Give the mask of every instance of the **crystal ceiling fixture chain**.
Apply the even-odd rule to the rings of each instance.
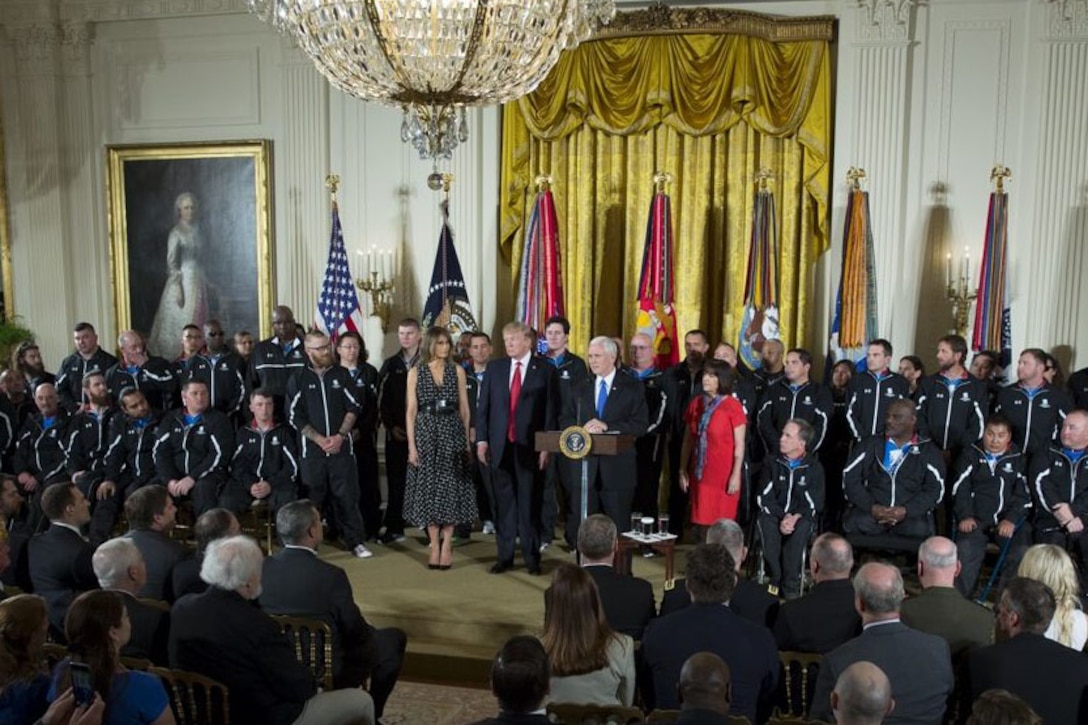
[[[450,159],[454,148],[468,139],[465,107],[492,105],[512,101],[534,90],[556,63],[562,50],[574,48],[615,16],[615,0],[245,0],[251,12],[297,42],[331,84],[353,97],[399,107],[405,112],[400,136],[418,150],[422,159]]]

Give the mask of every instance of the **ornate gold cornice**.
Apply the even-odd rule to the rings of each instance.
[[[774,42],[813,40],[831,41],[835,39],[836,19],[833,15],[796,17],[777,16],[739,10],[716,8],[675,8],[656,2],[647,9],[618,13],[609,25],[599,29],[592,39],[610,39],[637,36],[692,33],[707,34],[738,34],[751,36]]]

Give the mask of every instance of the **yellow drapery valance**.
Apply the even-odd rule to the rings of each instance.
[[[827,247],[831,83],[828,39],[779,42],[750,35],[687,32],[594,40],[563,54],[557,66],[535,92],[504,108],[501,202],[501,245],[516,274],[537,174],[549,174],[554,180],[568,315],[572,322],[572,348],[579,351],[593,334],[631,334],[647,211],[653,191],[652,175],[657,169],[672,173],[677,308],[681,330],[702,326],[714,338],[736,340],[742,310],[755,173],[764,166],[775,171],[773,188],[778,204],[782,329],[788,345],[804,340],[812,261]]]

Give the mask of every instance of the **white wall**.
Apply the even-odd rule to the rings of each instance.
[[[437,196],[423,184],[430,167],[399,141],[400,111],[354,101],[329,88],[304,57],[244,9],[242,0],[194,0],[180,4],[148,0],[7,0],[0,5],[0,92],[7,143],[17,313],[41,333],[47,363],[56,364],[68,346],[66,331],[80,318],[95,321],[105,336],[113,335],[105,196],[104,145],[115,143],[268,138],[274,142],[276,296],[308,321],[322,274],[328,239],[328,200],[323,181],[329,171],[341,174],[341,214],[349,249],[404,243],[405,268],[394,317],[419,313],[431,272],[440,222]],[[876,240],[881,329],[901,352],[917,350],[931,363],[934,340],[952,325],[942,288],[944,252],[968,249],[977,262],[982,243],[991,165],[1011,166],[1010,282],[1013,299],[1014,346],[1069,344],[1078,366],[1088,365],[1088,315],[1081,313],[1080,283],[1088,268],[1088,8],[1086,0],[795,0],[784,2],[732,2],[725,5],[785,14],[836,14],[840,19],[837,45],[832,250],[814,269],[819,301],[813,340],[824,340],[838,272],[848,166],[866,168]],[[471,113],[469,142],[444,169],[455,173],[451,213],[473,305],[485,329],[502,322],[498,287],[510,284],[497,259],[499,116],[494,108]],[[380,334],[371,328],[367,343],[378,349]]]

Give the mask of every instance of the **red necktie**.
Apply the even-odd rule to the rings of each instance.
[[[516,412],[522,386],[521,371],[522,362],[518,361],[515,364],[515,369],[510,387],[510,405],[507,432],[508,441],[513,442],[516,440]]]

